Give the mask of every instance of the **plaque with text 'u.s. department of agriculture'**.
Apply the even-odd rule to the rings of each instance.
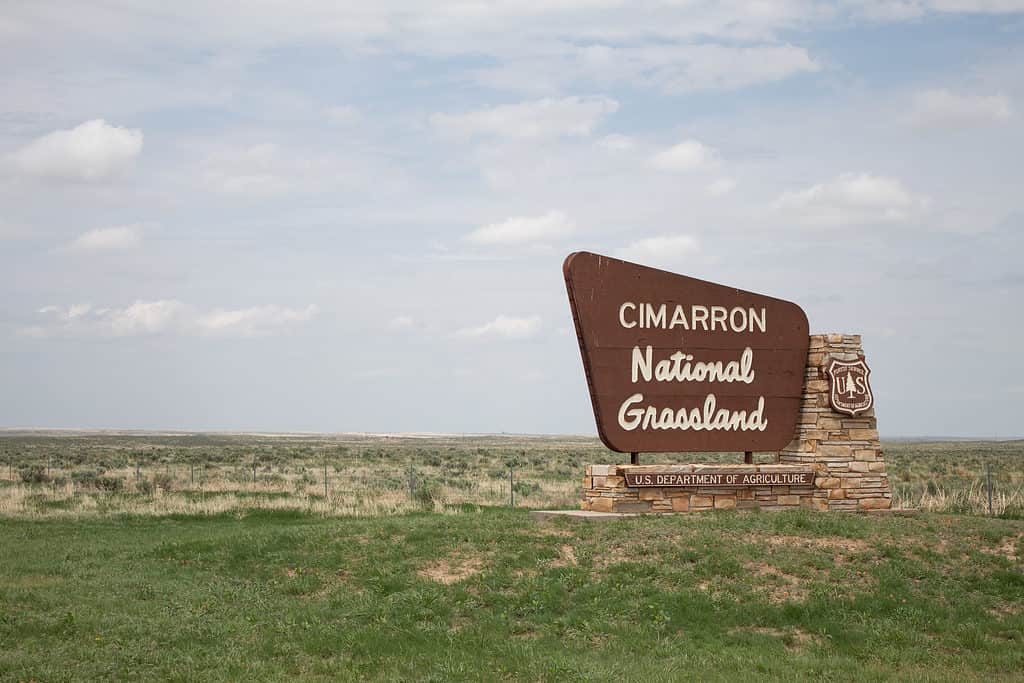
[[[801,308],[794,303],[587,252],[575,252],[566,258],[563,269],[600,438],[610,449],[621,452],[771,451],[783,448],[792,440],[800,405],[808,347],[808,320]]]

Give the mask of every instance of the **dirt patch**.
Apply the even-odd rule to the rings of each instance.
[[[417,572],[420,576],[445,585],[452,585],[480,572],[483,566],[483,560],[478,557],[452,557],[437,561],[421,569]]]
[[[988,613],[993,616],[999,618],[1013,617],[1024,611],[1024,603],[1018,602],[1002,602],[994,608],[987,610]]]
[[[553,560],[549,564],[550,567],[559,567],[576,566],[578,563],[573,546],[566,544],[559,547],[559,557]]]
[[[663,537],[643,538],[630,542],[616,542],[606,545],[597,544],[593,552],[593,561],[595,568],[603,568],[624,562],[637,561],[648,558],[665,546],[682,545],[686,537],[680,534],[671,534]]]
[[[867,553],[872,551],[871,545],[861,539],[808,537],[779,535],[766,537],[749,536],[747,540],[754,543],[765,542],[772,546],[777,546],[824,549],[849,553]]]
[[[745,566],[750,573],[763,577],[770,581],[764,585],[764,590],[769,602],[773,604],[777,604],[789,601],[803,601],[807,596],[807,589],[802,584],[801,578],[783,571],[771,565],[761,562],[746,562]]]
[[[981,551],[987,554],[1004,557],[1011,562],[1017,562],[1020,558],[1017,553],[1017,548],[1021,541],[1024,537],[1024,533],[1009,537],[997,548],[983,548]]]
[[[741,627],[732,629],[728,632],[734,635],[740,633],[754,633],[782,639],[787,650],[794,651],[800,651],[812,645],[821,644],[822,640],[819,636],[807,633],[798,628],[786,629],[767,627]]]

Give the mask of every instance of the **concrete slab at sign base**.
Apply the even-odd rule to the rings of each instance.
[[[598,512],[583,510],[538,510],[530,512],[530,517],[535,519],[546,520],[557,518],[562,518],[577,519],[587,521],[605,521],[615,519],[638,517],[638,513],[626,513]]]
[[[587,465],[583,483],[582,511],[600,513],[683,513],[717,509],[785,510],[802,508],[823,511],[870,512],[891,509],[892,497],[872,406],[851,416],[835,410],[828,370],[834,362],[851,363],[864,360],[860,335],[811,335],[799,416],[793,440],[778,455],[773,464]]]

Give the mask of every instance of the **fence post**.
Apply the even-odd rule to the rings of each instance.
[[[513,467],[511,464],[509,467],[510,497],[510,507],[514,509],[514,482]]]
[[[324,488],[324,498],[326,503],[328,496],[328,480],[327,463],[326,454],[324,454],[323,466],[324,478],[323,482]]]
[[[256,483],[257,471],[257,465],[255,459],[254,460],[252,464],[253,478],[253,487],[255,488]]]
[[[988,506],[989,516],[993,516],[993,495],[991,475],[990,467],[990,463],[986,462],[986,476],[987,482],[988,502]]]

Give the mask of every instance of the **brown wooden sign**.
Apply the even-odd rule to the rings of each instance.
[[[575,252],[565,259],[563,270],[600,438],[610,449],[621,452],[770,451],[783,449],[793,438],[801,397],[808,346],[808,321],[797,304],[587,252]]]
[[[804,486],[813,485],[815,476],[813,472],[739,472],[735,473],[719,472],[674,472],[670,471],[660,472],[656,471],[630,472],[626,471],[623,476],[627,487],[743,487],[766,486]]]

